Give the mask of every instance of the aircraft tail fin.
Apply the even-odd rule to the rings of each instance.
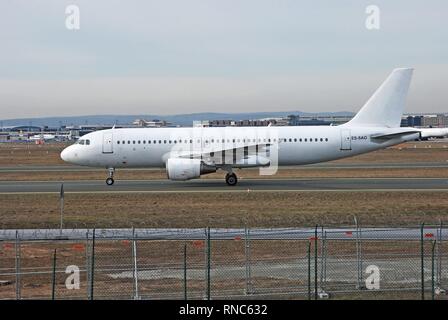
[[[400,127],[401,119],[405,106],[405,102],[412,77],[413,69],[411,68],[400,68],[394,70],[378,89],[375,92],[351,121],[346,125],[355,126],[391,127],[390,128]]]

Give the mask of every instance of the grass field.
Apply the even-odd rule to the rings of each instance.
[[[422,222],[435,223],[448,217],[448,197],[446,192],[422,192],[253,192],[171,193],[93,194],[65,194],[65,222],[67,227],[128,227],[193,228],[209,226],[214,227],[242,227],[246,224],[255,227],[284,227],[324,225],[329,226],[353,225],[353,215],[357,215],[363,225],[405,226],[416,225]],[[1,228],[36,228],[59,227],[59,203],[57,194],[34,194],[32,195],[1,195],[0,202],[1,219],[0,224]]]

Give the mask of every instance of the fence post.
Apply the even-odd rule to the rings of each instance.
[[[94,282],[95,264],[95,243],[96,231],[94,227],[92,237],[92,244],[91,263],[91,267],[90,288],[90,300],[93,300],[94,298]]]
[[[184,300],[187,300],[187,244],[188,243],[184,242],[184,250],[183,254],[184,262],[183,268],[184,267],[183,277],[184,279],[183,283],[184,287]]]
[[[53,258],[53,264],[52,281],[52,300],[55,300],[55,295],[56,277],[56,257],[57,249],[54,249]]]
[[[16,231],[15,252],[15,258],[16,288],[16,300],[20,300],[21,298],[21,270],[21,253],[20,242],[19,233],[17,229]]]
[[[321,263],[320,282],[320,287],[322,292],[325,291],[326,279],[326,232],[324,229],[324,227],[322,227],[322,233],[321,252]]]
[[[433,241],[432,245],[431,262],[431,296],[432,300],[434,300],[435,286],[435,251],[436,241]]]
[[[307,252],[308,268],[308,300],[311,300],[311,242],[309,239],[308,244]]]
[[[436,283],[438,289],[442,287],[441,280],[442,282],[442,250],[443,230],[443,223],[440,219],[440,227],[438,231],[437,248],[437,279]]]
[[[87,229],[86,234],[86,244],[85,248],[86,260],[86,278],[87,282],[86,285],[87,293],[86,291],[87,297],[87,299],[90,300],[90,279],[91,275],[90,268],[91,264],[89,252],[90,252],[89,237],[89,229]]]
[[[424,223],[422,223],[421,226],[421,237],[420,241],[421,251],[421,299],[424,300],[425,298],[425,285],[424,280],[425,282],[424,275]]]
[[[317,300],[318,298],[318,228],[317,224],[315,228],[314,247],[314,291],[315,289],[314,295],[314,299]]]
[[[138,271],[137,266],[138,268],[137,261],[137,245],[135,235],[135,229],[133,226],[132,233],[133,240],[132,243],[132,247],[133,267],[134,287],[134,300],[138,300],[139,299],[138,280]]]
[[[211,250],[210,245],[211,247],[210,231],[210,227],[207,227],[207,292],[206,297],[207,295],[207,300],[210,300],[211,298],[211,278],[210,280],[211,273],[210,275],[211,269]]]
[[[357,290],[362,289],[364,288],[363,283],[363,269],[362,252],[361,231],[358,220],[356,216],[354,216],[355,227],[356,241],[356,249],[357,269]]]
[[[246,295],[252,293],[251,274],[251,261],[250,234],[250,229],[245,224],[245,251],[246,279]]]

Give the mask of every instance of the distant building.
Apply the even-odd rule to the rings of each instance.
[[[275,126],[309,126],[336,125],[348,122],[353,116],[309,116],[289,115],[286,117],[271,118],[244,120],[206,120],[195,122],[194,121],[193,126],[208,127],[219,127],[234,126],[239,127],[243,126],[246,127]]]
[[[166,127],[172,124],[168,122],[163,120],[156,120],[158,119],[152,120],[136,119],[133,123],[133,125],[140,127],[150,127],[155,128]]]
[[[402,116],[401,127],[420,127],[435,128],[448,127],[448,115],[440,113],[441,114],[410,114]]]
[[[9,133],[5,132],[0,132],[0,142],[5,142],[10,141],[11,137]]]

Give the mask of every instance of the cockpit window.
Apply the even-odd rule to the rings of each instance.
[[[87,139],[79,139],[77,143],[81,145],[90,145],[90,141],[89,139],[85,140]]]

